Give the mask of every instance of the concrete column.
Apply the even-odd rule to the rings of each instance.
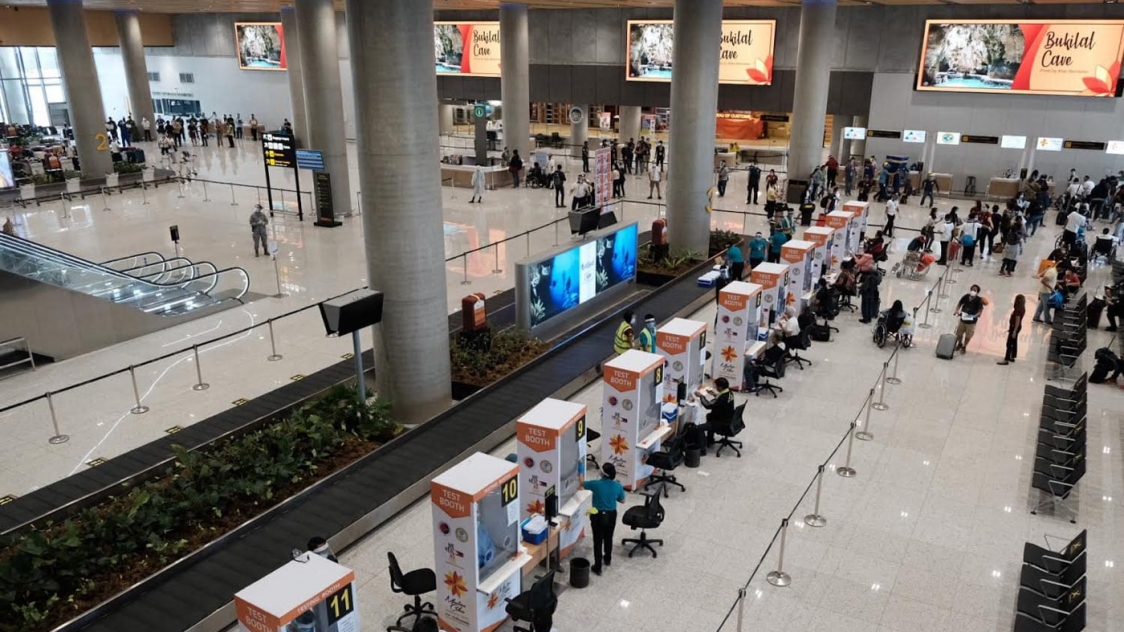
[[[619,111],[619,122],[618,124],[619,134],[622,144],[626,143],[630,138],[639,140],[641,129],[641,106],[620,106]]]
[[[671,108],[673,119],[670,128],[667,194],[667,216],[671,249],[675,251],[688,250],[706,257],[709,242],[710,216],[705,209],[708,203],[707,192],[713,182],[721,28],[723,0],[676,0],[674,14],[675,45],[673,63],[674,70],[671,89]]]
[[[455,129],[454,124],[454,106],[447,103],[440,103],[438,108],[439,116],[439,130],[441,134],[449,134],[453,133]]]
[[[97,135],[105,133],[105,115],[99,82],[86,28],[86,23],[81,0],[47,0],[53,30],[57,44],[57,53],[82,173],[87,178],[100,177],[113,172],[112,158],[108,149],[108,140],[103,141]],[[105,148],[99,152],[99,145]]]
[[[331,174],[334,205],[343,215],[351,215],[352,201],[344,131],[344,113],[339,62],[335,13],[332,0],[296,0],[296,12],[307,124],[305,136],[308,148],[322,150],[327,171]]]
[[[865,149],[866,141],[865,140],[854,140],[850,141],[850,146],[849,153],[854,156],[865,157]],[[857,115],[852,118],[852,126],[856,127],[867,128],[867,116],[857,116]]]
[[[791,202],[799,202],[800,193],[804,190],[813,169],[823,161],[823,139],[833,45],[835,34],[834,22],[837,6],[836,0],[804,0],[802,7],[795,81],[794,108],[790,141],[788,166],[789,188],[787,199]]]
[[[843,138],[844,128],[848,126],[848,118],[841,115],[833,115],[832,134],[829,150],[829,154],[833,156],[842,164],[846,162],[843,152],[846,148],[846,143]]]
[[[287,6],[280,9],[286,58],[291,106],[291,116],[290,121],[293,125],[294,133],[298,147],[307,147],[307,132],[308,128],[305,102],[301,55],[301,48],[295,7]]]
[[[143,140],[142,120],[146,118],[150,123],[151,134],[156,135],[156,121],[147,68],[138,11],[116,11],[116,21],[131,107],[130,112],[141,135],[138,140]]]
[[[437,124],[437,93],[433,46],[417,46],[433,39],[433,0],[346,0],[351,65],[354,78],[360,184],[366,211],[363,224],[369,286],[385,293],[383,323],[375,329],[376,369],[379,396],[393,402],[395,417],[403,421],[421,421],[446,408],[451,400],[447,297]]]
[[[588,141],[589,117],[589,109],[587,105],[574,105],[570,108],[579,108],[581,111],[581,120],[577,122],[571,121],[571,127],[569,144],[571,145],[571,155],[576,158],[580,159],[582,150],[582,144]],[[595,151],[595,147],[590,151],[592,163],[592,156]]]
[[[528,9],[525,5],[501,4],[500,9],[501,47],[501,91],[503,110],[504,144],[512,150],[517,149],[525,164],[529,165],[531,148],[530,135],[529,54]]]

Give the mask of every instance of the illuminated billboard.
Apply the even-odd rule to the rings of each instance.
[[[281,23],[240,23],[235,23],[237,53],[240,68],[244,70],[287,70],[287,62],[283,34],[283,28]]]
[[[473,76],[499,77],[501,60],[500,35],[500,22],[457,23],[453,22],[434,22],[434,35],[436,70],[437,74],[453,74]]]
[[[1119,96],[1118,83],[1124,51],[1124,20],[927,20],[916,89],[927,91],[994,93],[1107,97]]]
[[[772,84],[774,42],[776,22],[772,20],[724,20],[722,24],[721,45],[719,56],[719,83],[738,85],[768,85]],[[626,56],[628,61],[626,78],[631,81],[644,81],[667,82],[672,78],[674,26],[672,20],[655,20],[639,21],[629,20],[627,26]]]

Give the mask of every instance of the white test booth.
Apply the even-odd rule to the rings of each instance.
[[[517,464],[482,453],[476,453],[431,480],[431,494],[435,564],[437,580],[436,608],[441,629],[453,632],[479,632],[493,630],[506,620],[505,602],[521,592],[523,568],[533,559],[521,544],[519,517],[520,513],[519,468]]]
[[[786,304],[794,306],[799,314],[810,305],[814,288],[815,278],[813,274],[813,269],[815,261],[816,243],[800,240],[792,240],[782,245],[781,260],[789,264],[789,279]]]
[[[858,233],[854,225],[854,217],[852,213],[841,211],[834,211],[825,217],[826,226],[833,229],[831,252],[833,267],[842,262],[848,253],[856,252],[854,245],[857,245]]]
[[[813,226],[804,230],[803,240],[814,244],[813,283],[821,277],[839,271],[841,260],[833,261],[831,255],[832,242],[834,233],[834,228]]]
[[[747,355],[756,355],[755,349],[759,346],[763,346],[764,342],[759,341],[762,300],[762,286],[753,283],[743,282],[731,282],[719,291],[717,320],[712,361],[711,375],[715,378],[724,377],[730,382],[732,389],[739,390],[742,384],[744,363]]]
[[[305,553],[235,594],[235,603],[240,632],[292,632],[296,631],[339,632],[360,632],[360,625],[356,597],[354,571],[313,553]]]
[[[689,395],[700,387],[704,378],[707,323],[679,318],[675,318],[656,330],[656,346],[658,353],[666,359],[667,363],[664,374],[664,393],[669,403],[674,401],[680,384],[686,384],[686,391]]]
[[[521,506],[520,522],[537,515],[545,515],[547,504],[552,496],[556,496],[559,531],[559,559],[564,558],[584,535],[587,513],[592,503],[592,493],[581,488],[581,481],[584,476],[587,451],[587,407],[582,404],[548,398],[525,413],[517,419],[517,451],[520,467]]]
[[[647,454],[658,450],[663,439],[670,431],[670,427],[661,420],[664,395],[664,372],[665,360],[663,356],[636,350],[630,350],[603,364],[604,388],[602,414],[602,463],[613,463],[617,471],[617,479],[626,489],[633,491],[640,488],[654,469],[646,463]]]
[[[858,252],[859,241],[865,234],[869,219],[870,201],[848,201],[843,204],[842,211],[852,213],[855,221],[855,228],[856,236],[855,247],[852,247],[852,252]]]
[[[762,263],[752,270],[750,279],[752,283],[761,287],[762,296],[759,325],[765,327],[778,319],[782,313],[787,303],[790,264],[785,263]]]

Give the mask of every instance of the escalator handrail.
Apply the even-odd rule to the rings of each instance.
[[[114,269],[120,272],[134,276],[138,275],[132,274],[134,271],[155,266],[161,263],[168,264],[178,261],[186,261],[190,265],[195,263],[185,257],[181,256],[177,256],[160,262],[156,262],[149,264],[145,264],[123,269]],[[163,272],[168,270],[166,268],[160,271]]]
[[[120,262],[131,258],[146,257],[149,255],[155,255],[158,259],[158,261],[167,261],[163,254],[153,251],[145,252],[109,260],[99,263],[98,265],[109,268],[111,264]],[[128,268],[132,270],[136,268]],[[150,265],[146,263],[145,265]]]
[[[193,263],[189,266],[182,266],[170,269],[165,274],[186,268],[190,268],[192,272],[189,278],[185,280],[179,280],[170,282],[166,281],[153,281],[169,286],[177,286],[182,287],[182,284],[190,283],[204,277],[218,272],[218,268],[212,263],[207,261],[197,263]],[[217,276],[208,288],[202,292],[208,294],[215,288],[218,282]],[[202,266],[210,266],[212,272],[200,274]],[[142,276],[137,278],[144,280],[149,280]]]
[[[195,263],[185,257],[176,257],[159,263],[160,267],[158,271],[145,274],[139,274],[137,272],[159,265],[155,263],[119,270],[120,271],[139,279],[152,281],[159,279],[164,275],[176,270],[194,265]],[[169,268],[168,264],[179,261],[186,262],[186,265]],[[152,279],[148,277],[157,277],[157,279]]]
[[[208,294],[217,284],[218,277],[227,272],[241,272],[245,281],[240,292],[234,299],[240,299],[248,292],[249,278],[248,272],[243,268],[236,266],[205,274],[179,284],[167,284],[167,287],[176,287],[182,289],[187,285],[208,277],[215,277],[215,281],[211,285],[209,290],[200,293]]]
[[[168,283],[164,280],[158,278],[162,276],[178,270],[190,269],[193,270],[188,280],[194,280],[197,276],[202,266],[209,266],[212,268],[211,272],[217,271],[217,266],[208,261],[204,261],[196,263],[184,257],[176,257],[178,258],[169,259],[168,264],[177,261],[186,261],[188,265],[183,265],[172,267],[162,271],[140,275],[133,275],[135,278],[156,283]],[[175,281],[174,283],[179,283],[183,281]]]
[[[50,257],[60,258],[79,266],[96,270],[124,280],[138,281],[162,288],[182,288],[184,283],[158,283],[140,279],[90,261],[79,258],[41,244],[16,236],[0,233],[0,243],[10,241],[17,246],[21,246],[34,253]],[[248,291],[249,275],[242,267],[231,267],[204,275],[185,283],[189,283],[207,276],[220,274],[224,272],[236,270],[240,271],[246,276],[246,282],[240,294],[235,298],[241,298]]]

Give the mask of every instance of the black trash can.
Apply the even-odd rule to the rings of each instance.
[[[579,557],[571,558],[570,565],[570,586],[576,588],[584,588],[589,585],[591,564],[588,559]]]
[[[696,446],[688,446],[685,450],[684,465],[689,468],[699,468],[701,461],[701,449]]]

